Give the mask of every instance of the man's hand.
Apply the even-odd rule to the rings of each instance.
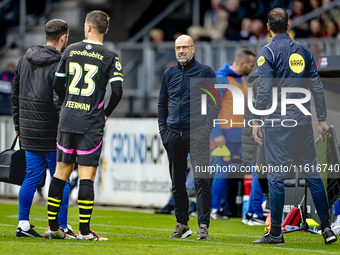
[[[318,122],[318,135],[321,140],[324,141],[323,135],[328,128],[327,122],[325,121],[323,122]]]
[[[19,135],[19,131],[15,131],[17,137]]]
[[[258,144],[262,145],[262,140],[263,136],[261,130],[260,122],[254,121],[253,122],[253,130],[252,135],[254,139]]]
[[[223,147],[221,146],[225,145],[225,137],[222,135],[218,135],[220,136],[216,136],[214,140],[215,145],[218,147]]]
[[[105,118],[105,123],[107,121],[108,117],[106,115]]]

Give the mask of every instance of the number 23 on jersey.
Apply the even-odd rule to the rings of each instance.
[[[79,95],[84,96],[91,96],[93,93],[95,89],[95,83],[93,79],[92,79],[95,74],[96,74],[98,70],[98,66],[89,64],[85,64],[84,67],[84,71],[87,72],[84,78],[84,83],[88,84],[87,88],[84,88],[80,89],[76,87],[82,77],[83,71],[83,69],[78,63],[74,62],[70,62],[69,65],[69,74],[73,75],[74,76],[69,86],[69,94]]]

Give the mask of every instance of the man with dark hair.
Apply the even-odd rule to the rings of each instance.
[[[56,173],[52,179],[48,194],[48,213],[49,225],[45,233],[45,238],[54,239],[61,239],[63,235],[59,228],[58,221],[59,208],[64,186],[72,171],[74,163],[78,162],[79,184],[78,202],[79,212],[79,231],[76,240],[107,240],[107,238],[102,238],[90,229],[90,220],[94,203],[94,193],[93,184],[95,177],[102,146],[105,122],[119,102],[122,96],[122,87],[123,77],[122,68],[118,54],[103,46],[104,34],[108,32],[109,19],[108,15],[101,11],[93,11],[87,14],[84,30],[85,34],[85,40],[71,45],[66,49],[60,61],[55,77],[53,86],[63,103],[61,110],[57,139],[57,166]],[[104,108],[104,97],[108,81],[110,83],[112,93],[108,105]]]
[[[241,144],[243,115],[233,115],[233,97],[232,92],[228,89],[222,88],[224,89],[220,89],[222,104],[222,108],[217,119],[223,119],[228,120],[228,123],[220,124],[216,124],[213,129],[211,137],[214,141],[217,147],[227,146],[230,152],[230,157],[226,162],[224,156],[217,156],[216,159],[219,166],[228,168],[235,154],[238,153],[241,157]],[[243,76],[248,74],[253,70],[257,56],[251,51],[247,49],[241,49],[236,55],[233,63],[227,63],[221,68],[216,71],[217,80],[219,84],[230,84],[237,87],[243,91],[244,98],[247,93],[248,86],[246,81]],[[223,191],[225,187],[229,173],[221,171],[222,172],[216,172],[211,186],[212,194],[212,203],[211,218],[216,219],[227,219],[232,215],[232,211],[222,210],[221,202],[223,195]],[[226,204],[225,208],[232,209]]]
[[[273,33],[287,33],[288,15],[286,11],[281,11],[284,9],[278,8],[274,8],[268,15],[268,22],[267,27],[270,26],[271,30],[271,31],[269,30],[269,32],[271,35],[272,37],[272,31],[276,31]]]
[[[277,106],[275,110],[264,118],[264,137],[265,153],[268,169],[268,177],[271,217],[271,230],[255,243],[266,244],[285,244],[281,230],[282,216],[284,204],[284,178],[287,172],[283,171],[275,171],[287,165],[287,161],[292,158],[299,170],[304,169],[304,174],[314,202],[320,221],[321,229],[326,245],[334,242],[338,239],[330,228],[327,199],[322,181],[316,169],[316,156],[310,112],[310,101],[306,102],[302,91],[307,88],[313,93],[318,121],[318,137],[323,140],[323,134],[328,128],[326,120],[327,115],[323,87],[312,53],[306,46],[292,40],[287,33],[289,26],[286,11],[280,8],[276,8],[269,12],[267,28],[273,39],[271,43],[263,47],[261,54],[257,61],[259,80],[259,85],[256,99],[255,110],[265,110],[271,108],[273,99],[273,88],[277,89]],[[261,145],[263,138],[259,121],[254,121],[253,126],[253,138]],[[281,114],[281,100],[285,104],[284,99],[300,101],[297,106],[291,102]],[[254,119],[261,119],[260,114],[253,114]],[[291,91],[297,91],[301,93],[287,92],[289,87]]]
[[[58,42],[59,39],[61,35],[69,33],[68,32],[68,24],[62,20],[60,19],[56,19],[52,21],[54,22],[48,22],[45,27],[45,33],[46,41],[52,42],[54,43]],[[66,47],[66,43],[61,50],[62,50],[63,52]]]
[[[25,56],[20,59],[15,71],[12,100],[13,110],[13,117],[15,126],[16,134],[20,136],[21,143],[26,155],[26,176],[19,192],[19,223],[16,234],[17,237],[43,237],[33,230],[33,226],[29,224],[29,214],[34,194],[36,189],[42,182],[47,165],[50,170],[51,176],[53,176],[56,168],[56,140],[60,106],[58,100],[53,91],[53,78],[59,61],[61,57],[61,52],[66,46],[68,38],[68,25],[64,20],[55,19],[48,22],[45,27],[46,35],[46,46],[35,45],[28,49]],[[64,195],[61,199],[61,216],[59,220],[60,227],[65,239],[74,239],[75,236],[67,225],[67,219],[69,196],[69,181],[64,189]],[[50,34],[54,35],[52,40]]]

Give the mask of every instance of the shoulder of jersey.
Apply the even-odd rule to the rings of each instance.
[[[75,47],[77,47],[81,45],[82,45],[82,41],[78,42],[71,44],[68,46],[67,46],[66,50],[71,49]]]

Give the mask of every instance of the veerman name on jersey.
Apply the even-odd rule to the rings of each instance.
[[[70,57],[72,57],[74,55],[79,55],[83,56],[96,58],[100,60],[103,60],[103,55],[102,55],[98,53],[92,52],[93,53],[88,53],[87,50],[79,51],[72,50],[74,51],[70,51]]]
[[[67,101],[66,106],[66,107],[76,109],[84,110],[89,111],[91,106],[90,104],[80,103],[72,101]]]

